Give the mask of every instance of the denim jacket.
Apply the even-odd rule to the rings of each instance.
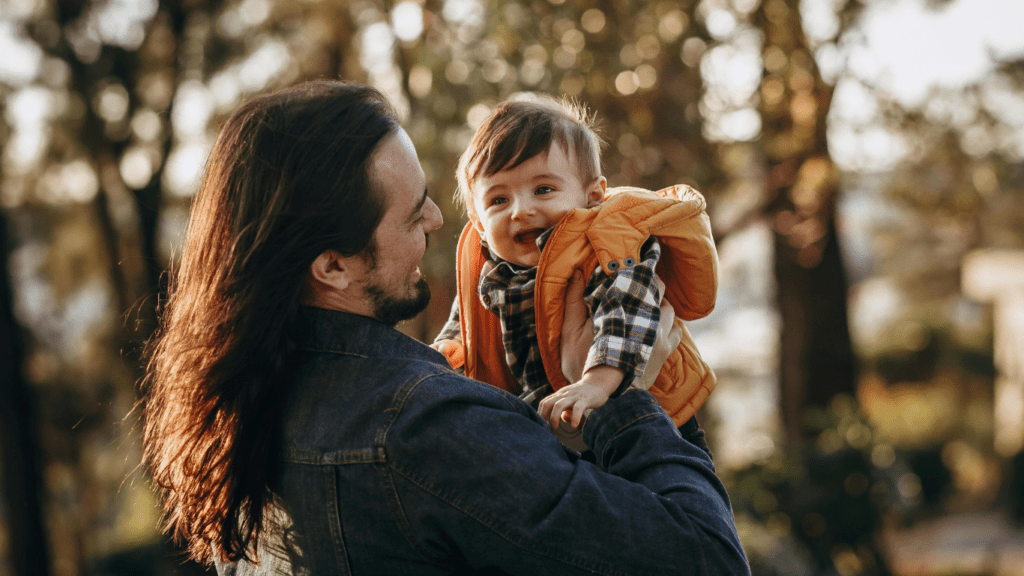
[[[272,487],[278,501],[258,550],[258,565],[217,563],[221,576],[277,574],[388,575],[480,574],[749,575],[727,495],[705,450],[683,438],[650,394],[632,389],[594,411],[584,425],[584,441],[593,449],[600,467],[561,445],[533,409],[514,395],[456,374],[441,354],[392,328],[365,317],[307,307],[301,313],[297,362],[282,411],[282,448]]]

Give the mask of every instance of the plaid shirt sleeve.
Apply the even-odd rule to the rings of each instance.
[[[453,341],[459,347],[463,347],[461,331],[458,296],[453,301],[452,309],[448,320],[434,341],[432,347],[448,356],[443,345],[439,346],[441,342],[449,341],[446,345],[451,346]],[[463,364],[453,369],[460,374],[465,374],[465,365]],[[449,357],[449,363],[453,359]]]
[[[598,365],[610,365],[621,369],[625,372],[623,387],[628,386],[634,378],[642,375],[650,356],[656,338],[660,312],[660,295],[655,274],[655,268],[660,257],[661,249],[656,239],[652,238],[641,251],[642,260],[630,266],[624,265],[609,277],[599,267],[588,283],[587,302],[592,311],[596,334],[588,355],[585,370]]]
[[[434,344],[443,340],[453,340],[461,343],[461,332],[459,306],[459,301],[457,295],[453,302],[449,318],[435,339]]]

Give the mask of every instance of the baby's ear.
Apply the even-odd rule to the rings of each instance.
[[[596,179],[587,191],[587,206],[592,207],[602,203],[607,189],[607,179],[602,175]]]
[[[471,214],[469,219],[473,226],[481,236],[484,234],[484,229],[482,223],[479,218],[479,217],[474,214]]]

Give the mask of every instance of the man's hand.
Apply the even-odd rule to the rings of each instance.
[[[567,287],[565,298],[565,313],[562,326],[560,355],[563,375],[571,382],[581,381],[589,349],[593,341],[593,326],[583,298],[586,283],[581,272],[577,271]],[[675,324],[675,311],[665,298],[665,283],[658,277],[659,292],[662,296],[660,307],[660,317],[657,338],[642,378],[634,378],[631,387],[647,390],[655,381],[669,355],[678,347],[682,337],[682,329]]]
[[[562,326],[560,351],[562,372],[569,382],[578,382],[582,377],[588,353],[594,337],[593,326],[584,301],[584,293],[586,285],[582,272],[577,270],[567,286],[565,297],[565,312]]]
[[[634,379],[630,387],[646,390],[655,382],[665,362],[671,354],[680,344],[682,337],[682,330],[675,322],[675,313],[670,303],[664,298],[665,290],[665,283],[658,277],[659,292],[663,295],[660,304],[660,315],[656,341],[642,377]]]

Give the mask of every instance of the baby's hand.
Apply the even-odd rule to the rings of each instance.
[[[444,355],[448,361],[451,368],[457,371],[465,365],[465,351],[464,347],[459,340],[453,340],[443,339],[428,345],[432,348]]]
[[[538,411],[541,417],[548,421],[553,428],[557,428],[560,419],[570,423],[573,428],[578,428],[584,416],[585,412],[601,406],[608,400],[609,394],[596,385],[582,381],[564,387],[556,392],[544,398],[539,404]],[[571,419],[566,417],[571,411]]]

